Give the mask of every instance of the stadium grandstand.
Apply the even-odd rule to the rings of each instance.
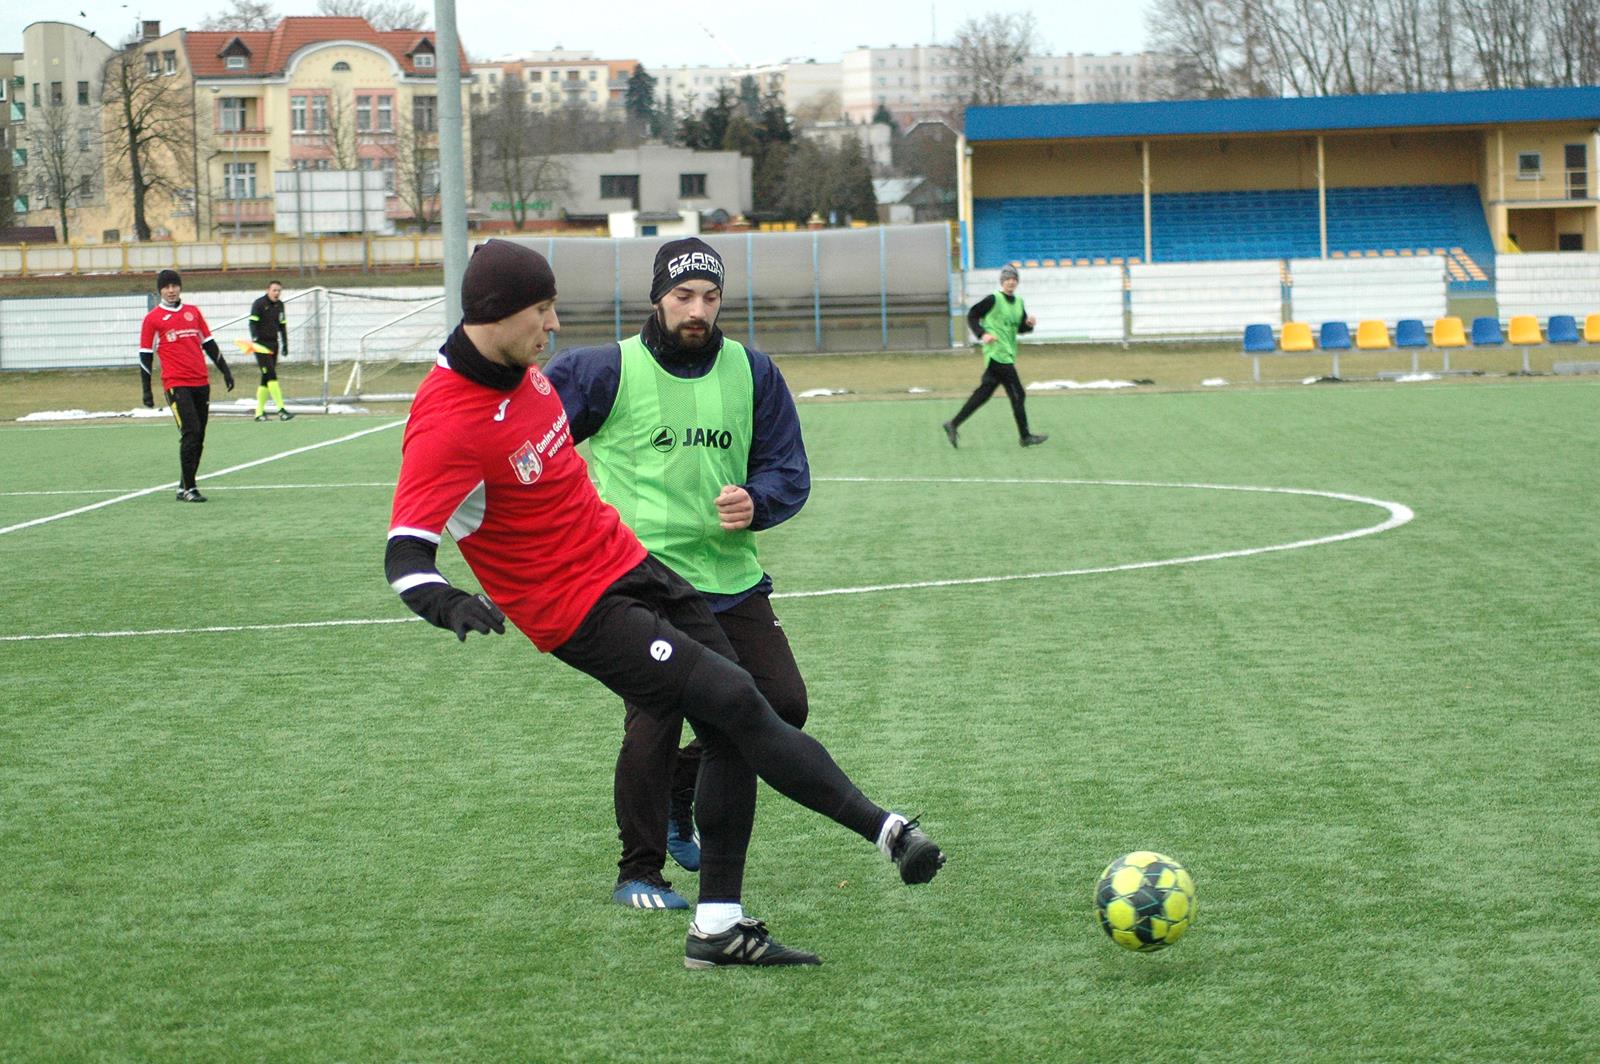
[[[1243,260],[1443,257],[1452,291],[1490,291],[1496,251],[1600,251],[1600,198],[1593,171],[1600,148],[1600,87],[1306,98],[983,107],[968,109],[962,156],[961,213],[968,269],[992,269],[1006,263],[1050,267]]]

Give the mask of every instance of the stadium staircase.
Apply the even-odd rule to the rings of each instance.
[[[1470,185],[1329,188],[1327,198],[1329,254],[1334,258],[1388,257],[1436,254],[1444,256],[1453,291],[1489,290],[1492,281],[1493,245],[1476,189]],[[1137,265],[1143,253],[1143,204],[1141,195],[1105,196],[1020,197],[975,200],[974,228],[981,268],[992,268],[1011,262],[1032,266]],[[1153,259],[1158,262],[1315,258],[1321,253],[1316,190],[1246,190],[1221,192],[1160,194],[1152,197]]]

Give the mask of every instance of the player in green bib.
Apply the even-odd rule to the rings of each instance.
[[[1017,337],[1033,330],[1037,319],[1028,315],[1022,300],[1015,294],[1020,278],[1015,267],[1008,265],[1001,269],[999,276],[1000,290],[976,303],[968,312],[969,327],[980,342],[986,360],[984,373],[979,385],[956,415],[942,426],[952,447],[959,447],[959,427],[1001,387],[1007,391],[1022,447],[1036,446],[1046,441],[1049,436],[1030,432],[1025,407],[1025,392],[1015,367],[1018,345]]]
[[[723,336],[717,326],[725,269],[715,250],[696,237],[667,242],[658,250],[650,298],[655,309],[638,334],[615,344],[564,351],[543,370],[561,397],[575,441],[589,440],[590,465],[602,494],[655,557],[669,566],[704,596],[742,664],[781,718],[799,728],[809,714],[805,684],[769,599],[772,583],[758,560],[755,534],[798,513],[809,495],[809,468],[794,402],[780,372],[769,357]],[[689,905],[662,876],[667,853],[686,869],[702,873],[697,928],[715,934],[737,905],[745,855],[700,853],[691,813],[701,751],[698,740],[680,751],[683,716],[660,718],[629,704],[613,797],[623,850],[613,900],[637,908],[685,908]]]

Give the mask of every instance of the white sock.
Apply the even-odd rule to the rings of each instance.
[[[889,840],[896,826],[908,823],[907,817],[896,813],[890,813],[886,818],[875,844],[886,857],[891,856]]]
[[[703,934],[712,935],[724,932],[732,928],[743,916],[742,903],[697,903],[694,927]]]

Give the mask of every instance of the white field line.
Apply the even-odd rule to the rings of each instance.
[[[1191,564],[1306,548],[1374,535],[1413,521],[1415,512],[1403,504],[1352,494],[1306,489],[1189,483],[1095,480],[1008,478],[914,477],[823,477],[815,480],[838,483],[932,483],[1074,486],[1100,486],[1228,491],[1318,497],[1373,506],[1386,511],[1389,516],[1382,522],[1354,530],[1285,543],[1149,561],[1055,571],[935,580],[776,593],[774,599],[794,599],[959,586],[1104,574]],[[0,636],[0,642],[9,642],[220,633],[405,623],[418,618],[404,617],[173,629],[102,631]]]
[[[405,421],[401,419],[336,438],[296,448],[198,476],[197,481],[209,480],[272,462],[350,441],[371,434],[403,425]],[[151,487],[136,490],[70,510],[0,528],[1,535],[87,513],[107,506],[175,488],[178,482],[168,482]]]
[[[321,483],[244,485],[211,485],[209,491],[222,491],[313,490],[318,489],[375,488],[394,489],[394,481],[376,482]],[[138,492],[147,489],[118,488],[83,489],[20,491],[0,491],[0,497],[86,495],[101,495]]]

